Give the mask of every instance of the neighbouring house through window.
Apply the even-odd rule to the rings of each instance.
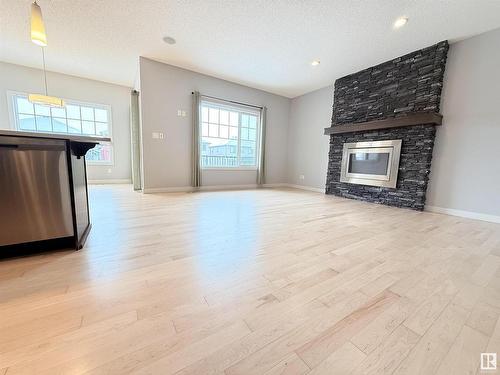
[[[46,105],[34,104],[28,101],[28,95],[24,93],[10,92],[8,94],[13,116],[13,123],[16,130],[22,131],[46,133],[67,134],[78,136],[87,136],[112,137],[112,128],[111,107],[107,105],[78,102],[64,99],[65,103],[64,107],[53,107]],[[88,151],[86,155],[86,159],[90,164],[113,165],[113,149],[112,142],[98,145],[94,148]]]
[[[258,132],[260,121],[260,111],[250,107],[238,106],[224,103],[202,100],[201,105],[201,135],[200,139],[201,161],[201,167],[206,169],[211,168],[228,168],[256,169],[258,160]]]

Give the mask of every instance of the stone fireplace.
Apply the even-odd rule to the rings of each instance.
[[[435,134],[435,127],[441,125],[442,117],[439,113],[440,100],[448,46],[447,40],[430,47],[406,55],[336,80],[334,90],[334,101],[331,127],[325,129],[325,134],[330,136],[329,164],[327,174],[326,193],[349,198],[419,210],[424,208],[427,185],[429,178]]]

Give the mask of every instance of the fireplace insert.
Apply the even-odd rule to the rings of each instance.
[[[386,141],[358,142],[352,143],[344,143],[342,160],[340,181],[348,183],[392,188],[396,187],[402,140],[388,140]]]

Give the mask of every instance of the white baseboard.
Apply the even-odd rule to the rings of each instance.
[[[194,188],[190,186],[182,186],[180,187],[176,187],[156,188],[147,188],[143,189],[143,194],[165,193],[186,192],[190,192],[194,190]]]
[[[286,184],[287,187],[298,189],[315,192],[321,193],[325,193],[325,189],[302,185],[292,184]]]
[[[323,193],[326,191],[323,189],[309,186],[301,185],[286,183],[275,183],[271,184],[264,184],[263,187],[270,188],[274,188],[285,187],[303,190],[321,193]]]
[[[154,193],[165,193],[182,192],[205,191],[231,190],[248,189],[254,189],[259,186],[256,184],[247,184],[243,185],[217,185],[203,186],[196,188],[189,186],[174,187],[160,188],[148,188],[143,190],[143,193],[147,194]]]
[[[132,181],[129,179],[100,179],[96,180],[87,180],[88,184],[94,185],[99,184],[132,184]]]
[[[284,187],[288,187],[288,184],[286,183],[270,183],[268,184],[263,184],[262,186],[265,188],[275,188]]]
[[[206,186],[202,186],[197,189],[200,191],[208,191],[225,190],[229,190],[250,189],[254,189],[258,188],[258,184],[244,184],[242,185],[218,185]]]
[[[156,193],[165,193],[182,192],[205,191],[233,190],[248,189],[255,189],[260,186],[256,184],[245,184],[243,185],[220,185],[202,186],[198,188],[194,188],[190,186],[173,187],[161,188],[148,188],[143,190],[143,193],[147,194]],[[298,189],[321,193],[324,193],[324,189],[317,188],[308,186],[291,184],[285,183],[273,183],[269,184],[263,184],[262,186],[266,188],[276,188],[285,187]]]
[[[430,206],[426,205],[425,210],[429,212],[444,214],[454,216],[467,218],[479,220],[496,223],[500,223],[500,216],[480,213],[462,210],[453,209],[434,206]]]

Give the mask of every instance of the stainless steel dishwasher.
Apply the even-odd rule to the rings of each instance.
[[[0,246],[74,236],[71,201],[70,184],[68,173],[67,144],[62,140],[38,139],[29,138],[0,136]]]

